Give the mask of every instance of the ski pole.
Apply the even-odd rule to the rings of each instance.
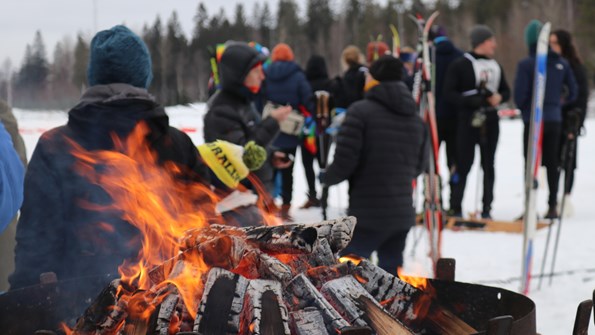
[[[574,151],[576,143],[576,134],[569,142],[567,149],[568,151],[565,159],[567,159],[565,172],[564,193],[561,203],[561,209],[560,214],[558,219],[559,223],[557,231],[554,245],[553,256],[549,277],[549,285],[551,286],[553,279],[553,274],[555,269],[555,265],[561,230],[566,199],[566,190],[570,181],[571,173],[568,172],[573,169],[574,161]]]
[[[542,289],[541,288],[544,275],[545,265],[546,264],[549,247],[551,233],[553,224],[554,224],[554,220],[551,220],[548,226],[548,230],[545,247],[544,254],[542,261],[541,269],[540,273],[540,277],[538,285],[538,290]]]

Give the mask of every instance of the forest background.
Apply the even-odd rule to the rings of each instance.
[[[403,44],[414,47],[417,41],[417,29],[408,15],[418,13],[425,17],[435,10],[441,11],[436,23],[446,28],[449,37],[460,49],[469,50],[469,31],[476,23],[486,24],[494,30],[499,45],[495,58],[503,65],[508,81],[512,86],[517,62],[527,54],[523,33],[525,25],[532,19],[551,22],[553,29],[565,29],[573,33],[580,54],[592,75],[595,68],[595,24],[591,21],[595,16],[595,0],[390,0],[382,5],[373,0],[307,0],[303,9],[293,0],[278,0],[277,12],[272,14],[268,2],[264,1],[251,8],[245,8],[240,2],[229,16],[223,9],[210,14],[202,2],[197,3],[192,36],[185,36],[175,11],[167,19],[157,16],[153,22],[147,22],[140,34],[145,41],[152,55],[154,78],[149,90],[163,105],[176,105],[196,101],[204,101],[207,97],[207,86],[211,70],[209,49],[228,40],[254,41],[270,48],[282,41],[293,47],[297,61],[302,67],[313,53],[326,57],[331,77],[342,74],[340,55],[345,46],[353,44],[364,50],[367,43],[379,35],[390,45],[391,35],[388,24],[397,25]],[[86,85],[86,71],[91,37],[81,32],[74,38],[66,36],[52,48],[52,63],[48,59],[48,49],[44,43],[42,31],[38,31],[26,49],[22,63],[16,67],[6,60],[0,67],[0,98],[11,102],[15,107],[31,109],[67,109],[77,102]]]

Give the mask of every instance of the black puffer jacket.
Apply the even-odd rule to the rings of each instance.
[[[372,230],[389,232],[409,229],[415,222],[415,212],[412,199],[412,182],[423,170],[427,162],[428,146],[426,126],[416,112],[415,103],[406,85],[401,82],[383,82],[366,93],[365,99],[352,105],[348,110],[338,135],[336,151],[332,165],[328,169],[323,181],[328,185],[333,185],[347,179],[350,186],[349,214],[358,217],[358,225]]]
[[[225,140],[238,145],[244,145],[249,141],[254,140],[257,144],[268,148],[279,132],[279,124],[275,119],[269,118],[262,120],[253,103],[254,95],[243,84],[245,78],[253,66],[258,62],[263,60],[263,56],[245,43],[234,43],[227,46],[220,63],[222,90],[216,93],[208,102],[208,110],[204,120],[204,137],[206,142],[217,140]],[[272,190],[273,170],[271,164],[267,162],[255,174],[268,189]]]
[[[126,137],[140,121],[144,121],[150,130],[147,140],[152,149],[157,153],[159,162],[171,161],[190,171],[189,178],[199,180],[208,177],[208,173],[193,143],[187,135],[169,125],[168,118],[163,108],[156,103],[146,90],[123,84],[93,86],[85,92],[80,103],[70,111],[67,125],[55,128],[43,134],[35,149],[26,174],[25,183],[25,197],[17,229],[16,268],[10,279],[11,289],[39,283],[39,274],[54,271],[60,280],[84,276],[117,273],[117,269],[124,259],[135,259],[140,249],[140,235],[137,229],[122,219],[122,213],[107,209],[101,210],[91,209],[83,204],[106,205],[111,204],[111,198],[102,188],[75,171],[74,165],[77,160],[71,152],[73,148],[69,141],[73,142],[87,150],[115,150],[111,134]]]

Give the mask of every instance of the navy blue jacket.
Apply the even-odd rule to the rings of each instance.
[[[577,96],[577,85],[571,67],[565,59],[553,52],[548,53],[546,86],[544,95],[543,112],[543,118],[544,122],[562,122],[562,105],[569,103],[575,100]],[[532,104],[535,61],[535,53],[534,48],[530,55],[519,62],[517,66],[514,89],[514,101],[517,107],[521,110],[524,123],[529,122]],[[564,93],[567,88],[567,94]]]
[[[459,49],[455,47],[453,43],[447,39],[440,40],[436,39],[435,54],[435,81],[436,115],[437,119],[457,119],[457,107],[443,98],[443,90],[444,80],[449,65],[455,60],[462,56],[463,52]]]
[[[52,129],[42,135],[35,149],[25,176],[25,196],[17,229],[15,255],[15,271],[9,279],[12,289],[39,283],[39,274],[46,272],[55,272],[60,280],[85,276],[117,273],[117,268],[125,259],[134,260],[140,250],[141,238],[139,231],[132,225],[123,219],[123,213],[106,207],[98,210],[97,206],[109,206],[112,201],[108,193],[93,181],[82,175],[75,165],[78,160],[71,152],[74,143],[86,150],[117,150],[113,143],[112,134],[122,137],[127,136],[141,120],[149,126],[148,143],[157,155],[159,163],[173,162],[198,181],[203,178],[208,178],[208,172],[190,138],[182,132],[170,126],[164,109],[155,102],[146,90],[124,84],[95,85],[85,92],[80,103],[70,111],[67,125]],[[98,163],[93,169],[102,169]]]
[[[292,61],[275,61],[268,66],[266,70],[266,98],[270,101],[282,105],[290,104],[294,110],[299,111],[299,105],[303,106],[309,111],[313,110],[312,90],[303,71],[298,64]],[[294,148],[298,146],[300,142],[298,137],[280,133],[273,145],[279,148]]]
[[[23,200],[23,192],[24,166],[15,150],[10,136],[1,121],[0,123],[0,233],[7,227],[20,207]]]
[[[386,233],[407,230],[415,224],[415,210],[412,199],[412,181],[424,170],[428,156],[428,138],[427,129],[417,112],[411,93],[405,84],[399,81],[382,82],[368,91],[364,100],[356,102],[349,107],[337,138],[334,158],[322,180],[327,185],[334,185],[349,179],[349,205],[348,214],[358,217],[358,226],[374,231]]]

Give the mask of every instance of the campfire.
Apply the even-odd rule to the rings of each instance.
[[[240,228],[218,225],[188,231],[181,239],[181,247],[177,256],[150,270],[148,274],[151,284],[148,289],[142,289],[122,279],[114,280],[103,290],[78,321],[71,334],[154,334],[173,335],[181,333],[211,334],[473,334],[477,331],[448,310],[439,305],[427,291],[423,291],[377,267],[367,260],[362,260],[356,265],[350,261],[340,262],[336,256],[349,242],[356,224],[355,217],[346,217],[314,224],[295,224],[265,227]]]
[[[78,171],[105,189],[113,199],[113,204],[96,210],[117,210],[141,232],[143,243],[136,262],[125,262],[119,269],[120,277],[93,293],[94,299],[70,298],[67,283],[55,283],[36,288],[35,298],[47,294],[47,299],[37,298],[28,305],[22,304],[26,290],[0,296],[0,315],[37,315],[31,310],[48,303],[84,303],[84,311],[72,316],[74,308],[58,313],[64,322],[58,331],[52,322],[43,318],[36,327],[37,334],[99,335],[282,334],[474,334],[487,328],[488,319],[509,314],[520,320],[529,314],[529,323],[517,334],[535,334],[534,305],[529,299],[504,290],[487,288],[469,284],[443,282],[410,277],[405,281],[365,260],[355,257],[338,259],[338,254],[349,244],[356,225],[356,217],[346,217],[310,224],[294,224],[280,225],[276,218],[263,213],[264,225],[255,227],[233,227],[215,219],[215,205],[220,198],[206,187],[177,178],[182,172],[179,167],[166,164],[167,174],[156,163],[155,155],[143,144],[148,129],[141,124],[127,140],[114,139],[117,151],[88,152],[73,143],[73,152],[79,160]],[[9,329],[23,329],[29,326],[0,316],[0,327],[5,325],[8,334],[23,334]],[[502,304],[511,302],[517,307],[506,309]],[[482,297],[478,302],[467,301],[474,296]]]

